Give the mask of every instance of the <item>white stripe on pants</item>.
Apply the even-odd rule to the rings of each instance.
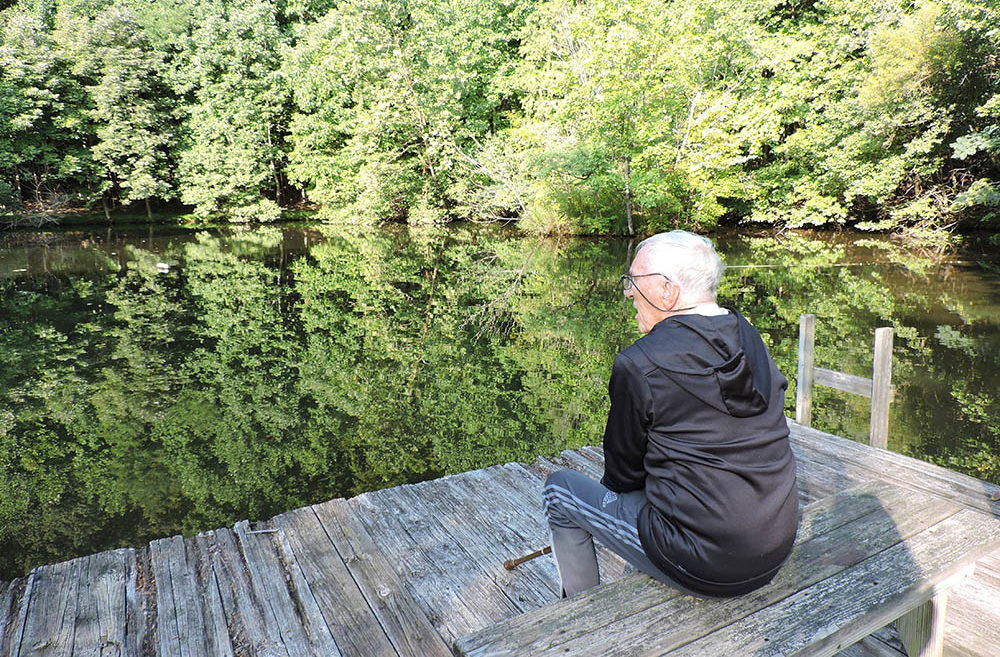
[[[543,506],[551,534],[553,551],[563,591],[569,596],[598,584],[600,579],[593,539],[597,538],[601,543],[640,570],[658,580],[680,589],[684,589],[656,567],[647,557],[641,545],[637,529],[638,513],[647,503],[644,491],[615,493],[596,481],[576,471],[562,470],[551,474],[546,481],[543,491]]]

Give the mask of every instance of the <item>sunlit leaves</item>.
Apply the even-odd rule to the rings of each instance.
[[[7,192],[0,202],[16,209],[26,203],[64,205],[80,185],[88,186],[94,182],[92,159],[88,146],[93,129],[88,116],[90,101],[80,81],[71,71],[74,62],[54,36],[45,18],[27,8],[13,7],[0,12],[0,95],[0,127],[8,130],[0,141],[0,174]]]
[[[794,227],[851,224],[868,230],[950,229],[959,223],[995,220],[991,189],[1000,177],[996,152],[998,17],[994,6],[969,0],[780,2],[773,0],[526,1],[438,0],[361,2],[242,0],[102,0],[94,2],[21,3],[2,12],[0,126],[14,137],[0,146],[0,203],[7,209],[96,200],[180,199],[201,216],[266,222],[300,199],[316,202],[325,218],[351,223],[521,220],[524,229],[542,233],[648,233],[677,225],[706,227],[750,218]]]
[[[310,197],[327,205],[329,212],[346,206],[350,220],[407,219],[412,223],[428,223],[444,217],[440,209],[452,203],[450,187],[457,182],[456,167],[480,139],[507,122],[500,109],[509,99],[495,79],[509,66],[516,52],[512,42],[525,9],[518,3],[491,3],[474,0],[406,3],[389,0],[381,2],[343,2],[302,33],[298,46],[291,52],[285,66],[299,107],[291,122],[293,147],[289,171],[294,180],[304,184]]]
[[[170,199],[172,195],[170,155],[175,141],[169,116],[171,95],[161,77],[161,56],[154,52],[132,13],[118,6],[100,13],[94,22],[85,28],[87,46],[91,49],[97,81],[89,90],[95,102],[93,114],[97,127],[97,142],[91,150],[95,160],[103,166],[108,188],[120,186],[124,203],[150,199]]]
[[[235,221],[272,221],[281,214],[277,201],[281,188],[279,172],[283,158],[283,129],[288,91],[280,72],[280,51],[287,38],[279,28],[277,10],[272,3],[261,0],[243,0],[232,3],[217,3],[215,12],[206,16],[194,29],[180,63],[179,79],[191,88],[195,100],[187,109],[187,137],[180,153],[179,171],[181,200],[195,207],[195,214],[203,216],[224,215]]]

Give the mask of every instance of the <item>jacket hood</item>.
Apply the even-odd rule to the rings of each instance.
[[[676,315],[659,322],[649,334],[636,343],[646,357],[678,385],[697,398],[719,410],[736,417],[746,417],[758,415],[768,408],[771,395],[771,381],[770,360],[765,346],[756,329],[735,309],[727,308],[730,314],[721,316],[687,315]]]

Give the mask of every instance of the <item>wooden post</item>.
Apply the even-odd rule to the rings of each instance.
[[[945,621],[949,591],[973,575],[976,568],[976,562],[961,567],[957,572],[941,581],[932,588],[929,599],[899,618],[895,622],[899,637],[905,648],[908,657],[941,657],[943,652],[943,644]]]
[[[913,610],[896,621],[897,628],[900,639],[906,649],[908,657],[941,657],[943,650],[944,622],[947,605],[947,592],[942,592]]]
[[[807,426],[811,425],[812,401],[812,393],[814,374],[815,314],[805,314],[800,316],[797,375],[796,386],[796,410],[795,419],[797,423]]]
[[[891,398],[891,365],[893,340],[894,332],[892,328],[877,328],[875,334],[875,341],[873,363],[870,430],[870,446],[886,449],[888,444],[888,417]]]

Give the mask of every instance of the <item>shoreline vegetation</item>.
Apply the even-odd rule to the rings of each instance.
[[[123,208],[153,217],[182,207],[193,221],[268,222],[309,207],[324,221],[434,223],[454,221],[512,221],[528,233],[635,236],[678,226],[696,230],[751,223],[781,228],[838,227],[926,236],[973,230],[1000,232],[1000,12],[973,0],[606,0],[167,0],[0,0],[0,227],[41,227],[83,210],[110,219]]]

